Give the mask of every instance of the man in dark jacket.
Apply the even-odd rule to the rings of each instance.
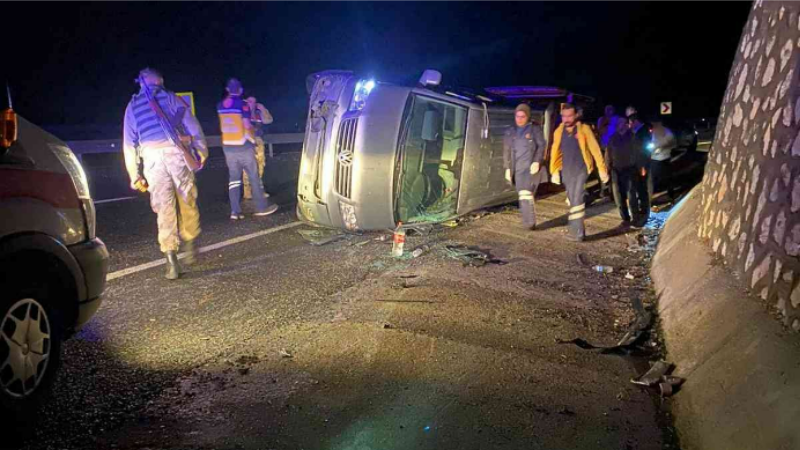
[[[609,162],[612,178],[612,187],[614,198],[624,225],[631,224],[635,227],[642,227],[649,217],[649,201],[645,176],[648,165],[649,155],[646,150],[646,137],[641,132],[641,128],[634,130],[632,126],[638,123],[638,118],[634,115],[631,122],[619,121],[614,135],[610,137],[608,144],[608,152]]]
[[[534,197],[539,184],[546,180],[546,171],[542,168],[546,144],[541,126],[531,122],[531,109],[528,105],[523,103],[518,106],[515,111],[515,126],[507,130],[504,137],[504,159],[505,177],[509,184],[513,182],[518,193],[519,205],[524,227],[533,230],[536,222],[535,215]]]

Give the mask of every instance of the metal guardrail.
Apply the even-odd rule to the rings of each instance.
[[[109,140],[89,140],[67,141],[66,143],[80,160],[83,155],[90,154],[113,153],[122,153],[122,139],[111,139]],[[274,157],[274,152],[273,145],[278,144],[283,144],[302,143],[304,138],[304,133],[283,133],[281,134],[267,134],[262,137],[268,149],[269,157]],[[206,140],[209,148],[222,146],[220,136],[207,136]]]

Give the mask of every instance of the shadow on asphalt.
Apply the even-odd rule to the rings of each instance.
[[[587,235],[584,241],[589,242],[598,241],[615,237],[627,234],[634,234],[640,231],[626,226],[621,225],[619,226],[608,230],[603,232],[591,235]]]
[[[605,201],[592,205],[587,208],[586,217],[587,219],[605,214],[615,208],[614,202]],[[568,213],[537,225],[536,230],[546,230],[559,227],[566,227],[568,224]],[[565,203],[565,210],[567,208]]]
[[[115,352],[104,344],[105,337],[98,331],[96,322],[89,322],[87,327],[63,345],[62,364],[52,394],[33,418],[4,418],[0,440],[0,448],[12,450],[65,449],[95,448],[93,439],[128,422],[135,421],[147,404],[161,393],[164,387],[178,376],[179,372],[171,370],[156,371],[148,370],[122,362]]]

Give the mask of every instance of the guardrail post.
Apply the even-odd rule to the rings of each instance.
[[[273,146],[273,144],[271,142],[268,144],[269,148],[269,157],[272,158],[274,157]]]

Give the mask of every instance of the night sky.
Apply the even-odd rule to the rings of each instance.
[[[101,126],[116,133],[121,123],[126,103],[137,89],[133,82],[139,69],[146,66],[160,68],[171,91],[194,91],[199,117],[209,135],[217,133],[215,105],[222,96],[225,79],[235,75],[243,81],[246,91],[267,105],[275,117],[274,131],[289,130],[304,120],[307,97],[304,80],[308,74],[324,69],[346,69],[395,83],[413,83],[426,67],[442,71],[445,84],[478,87],[523,84],[561,86],[621,106],[631,103],[648,113],[655,113],[659,101],[673,101],[675,113],[686,117],[717,116],[741,30],[749,13],[750,3],[700,3],[696,2],[620,3],[387,3],[255,3],[59,3],[4,3],[2,77],[11,83],[16,110],[30,120],[46,126],[69,125],[60,129]]]

